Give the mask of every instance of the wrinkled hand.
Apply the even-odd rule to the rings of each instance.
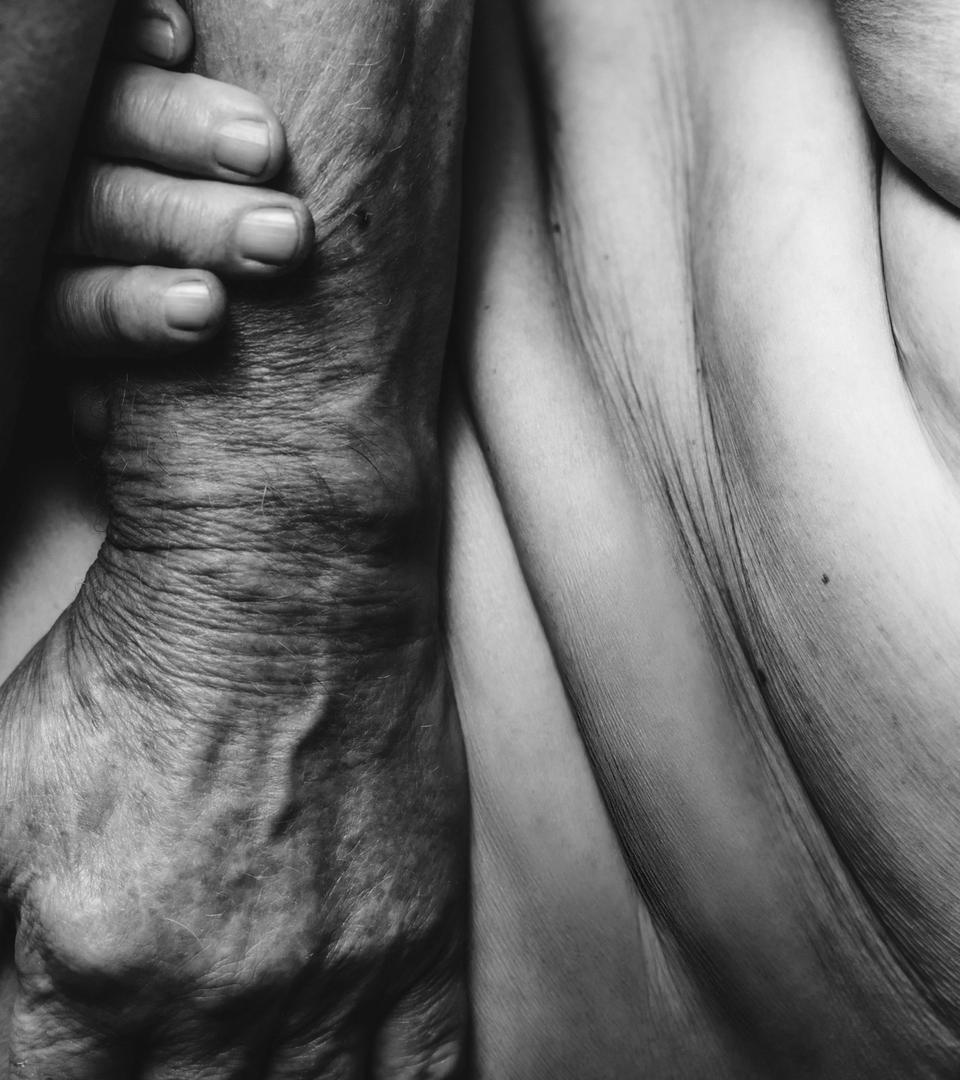
[[[286,161],[285,133],[272,109],[258,96],[234,86],[167,68],[183,63],[192,45],[192,26],[175,0],[139,0],[121,6],[98,78],[55,242],[57,258],[47,281],[39,324],[46,343],[63,354],[154,355],[182,351],[212,338],[222,327],[227,304],[221,279],[270,278],[294,269],[307,255],[312,238],[312,221],[301,199],[259,186],[274,178]]]
[[[451,1076],[461,1053],[465,1012],[460,967],[464,866],[461,771],[454,729],[450,726],[441,667],[433,645],[406,649],[400,677],[390,661],[331,663],[306,701],[287,707],[268,687],[217,687],[217,671],[155,670],[157,704],[136,703],[116,685],[126,667],[146,675],[137,637],[99,664],[86,610],[69,616],[7,688],[3,704],[3,829],[0,845],[4,891],[19,913],[16,958],[19,983],[12,1024],[11,1076],[29,1078],[126,1076],[133,1067],[156,1077],[323,1076]],[[381,679],[376,702],[352,700],[366,681]]]
[[[316,266],[262,306],[240,302],[225,346],[202,361],[203,378],[129,377],[114,390],[105,468],[111,515],[107,541],[75,604],[5,686],[0,706],[0,885],[17,919],[17,989],[11,1045],[12,1076],[157,1076],[453,1076],[462,1067],[465,1032],[466,788],[461,752],[438,641],[435,408],[450,301],[459,93],[464,68],[465,4],[426,4],[419,22],[368,11],[371,37],[344,34],[351,7],[332,5],[306,36],[299,7],[250,38],[275,54],[242,58],[262,71],[294,40],[306,50],[354,49],[355,63],[325,66],[298,118],[315,154],[293,162],[323,229]],[[399,103],[426,133],[423,154],[398,154],[395,141],[372,145],[348,123]],[[364,71],[387,41],[390,78],[345,94],[335,81]],[[367,94],[369,107],[341,118],[335,103],[354,103]],[[349,191],[367,204],[356,214]],[[439,110],[450,122],[429,127]]]

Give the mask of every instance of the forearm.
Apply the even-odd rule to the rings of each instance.
[[[242,687],[251,681],[246,646],[257,636],[258,686],[266,681],[287,689],[303,684],[303,665],[325,668],[331,651],[378,653],[431,635],[436,615],[437,464],[434,432],[437,390],[450,306],[457,210],[457,157],[469,7],[463,0],[393,6],[368,2],[288,5],[268,23],[248,8],[238,17],[218,1],[195,5],[203,70],[241,83],[271,99],[287,126],[292,155],[291,186],[308,200],[318,225],[315,257],[295,281],[236,303],[231,331],[218,350],[199,360],[196,378],[125,381],[113,394],[114,430],[106,461],[112,523],[106,549],[78,610],[81,620],[96,606],[96,626],[107,635],[136,621],[145,656],[156,655],[166,669],[188,606],[191,654],[238,655],[240,670],[223,677]]]

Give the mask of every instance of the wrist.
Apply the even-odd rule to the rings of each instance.
[[[434,567],[416,567],[357,582],[358,572],[338,566],[306,577],[294,561],[258,553],[209,552],[150,554],[121,552],[107,545],[69,613],[68,631],[74,670],[91,674],[97,686],[92,698],[117,702],[119,708],[151,719],[166,716],[175,725],[214,724],[284,726],[303,711],[387,727],[409,711],[396,694],[417,696],[416,687],[423,680],[408,681],[411,670],[442,671]]]

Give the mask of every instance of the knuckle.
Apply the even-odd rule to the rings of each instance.
[[[374,968],[386,957],[402,961],[402,969],[411,977],[431,964],[447,942],[443,923],[430,906],[416,901],[385,900],[373,892],[347,906],[331,957],[335,963]]]
[[[204,949],[195,953],[181,968],[188,973],[193,1007],[198,1014],[215,1013],[221,1020],[229,1016],[239,1017],[259,1015],[280,997],[286,996],[316,968],[312,951],[301,951],[265,932],[262,936],[272,943],[269,956],[257,948],[245,934],[243,941],[218,942],[206,939]]]
[[[17,965],[20,972],[68,997],[82,999],[91,994],[103,994],[136,986],[142,977],[145,959],[149,952],[137,927],[124,912],[109,909],[102,897],[92,898],[81,891],[61,887],[47,891],[33,907],[23,913],[17,943]]]
[[[136,114],[138,121],[144,111],[152,114],[158,130],[165,141],[181,138],[184,123],[195,124],[205,116],[202,107],[203,98],[200,94],[198,84],[203,81],[201,77],[191,74],[171,73],[152,71],[149,81],[141,80],[140,90],[141,100],[137,102]]]
[[[98,162],[90,164],[81,178],[72,214],[71,235],[80,253],[100,258],[108,258],[113,254],[113,250],[121,241],[131,257],[135,257],[143,244],[139,230],[145,207],[144,194],[138,181],[138,171],[135,167]]]
[[[109,341],[119,341],[125,339],[123,320],[117,294],[118,290],[117,281],[113,275],[101,275],[91,287],[89,300],[91,305],[94,325],[99,334]]]
[[[67,347],[71,342],[71,338],[76,329],[77,317],[77,290],[72,282],[72,275],[67,273],[58,273],[46,286],[42,300],[42,311],[43,319],[41,329],[45,342],[56,347]]]
[[[450,1080],[457,1075],[461,1065],[462,1055],[460,1046],[458,1042],[447,1041],[430,1049],[424,1054],[411,1075],[424,1080]]]
[[[77,253],[100,258],[109,258],[121,253],[124,260],[130,262],[164,262],[173,265],[182,265],[190,247],[199,243],[198,234],[210,232],[205,227],[206,215],[198,211],[196,199],[190,183],[151,173],[135,166],[96,163],[88,166],[81,175],[69,217],[68,238],[71,246]]]
[[[97,256],[103,254],[100,242],[102,229],[100,224],[106,207],[110,206],[113,200],[113,170],[100,163],[88,162],[78,173],[75,194],[70,207],[69,238],[73,246],[79,253]]]
[[[203,228],[203,216],[197,213],[194,200],[187,185],[174,182],[163,182],[152,186],[146,214],[146,231],[150,238],[153,257],[163,264],[176,265],[190,262],[190,254],[196,236]]]

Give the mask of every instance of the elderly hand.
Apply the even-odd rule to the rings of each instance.
[[[454,1076],[464,1067],[467,783],[438,635],[438,485],[434,419],[451,293],[457,153],[468,5],[430,2],[403,13],[348,5],[290,5],[266,27],[254,13],[230,14],[229,30],[258,43],[233,61],[243,82],[298,61],[306,92],[287,106],[300,136],[292,173],[322,228],[314,261],[287,289],[239,302],[225,343],[199,363],[202,375],[131,376],[116,385],[104,460],[111,515],[107,541],[75,604],[5,685],[0,706],[0,883],[17,919],[17,988],[11,1048],[12,1075],[32,1078],[123,1075],[236,1077]],[[200,35],[214,54],[227,34],[226,9],[205,4]],[[418,132],[405,147],[396,138],[405,122]],[[213,265],[226,267],[237,253],[225,247]],[[199,92],[195,78],[182,75],[188,96]]]
[[[142,0],[122,6],[109,41],[109,56],[100,69],[55,242],[56,258],[46,286],[39,323],[45,343],[61,353],[132,356],[178,352],[210,339],[221,329],[226,311],[222,279],[271,278],[295,268],[309,253],[313,224],[301,199],[260,186],[275,178],[286,162],[284,131],[272,109],[258,95],[202,76],[163,69],[182,63],[192,48],[192,26],[175,0]]]

